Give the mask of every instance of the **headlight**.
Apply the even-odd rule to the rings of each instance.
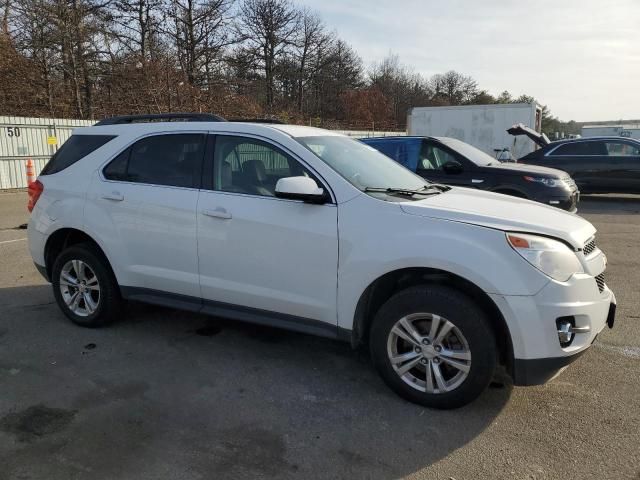
[[[559,179],[540,177],[524,176],[523,178],[527,181],[531,182],[540,183],[545,185],[549,187],[555,187],[563,185],[563,181]]]
[[[550,277],[559,281],[567,281],[573,274],[585,272],[575,252],[562,242],[545,237],[534,235],[515,233],[507,233],[506,236],[508,242],[513,248],[520,255],[532,265]]]

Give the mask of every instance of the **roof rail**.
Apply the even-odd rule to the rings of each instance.
[[[189,122],[222,122],[226,121],[224,118],[214,114],[198,113],[165,113],[161,114],[129,115],[108,117],[95,124],[94,126],[113,125],[139,123],[180,121]]]
[[[252,119],[235,118],[227,120],[231,122],[253,123],[276,124],[284,124],[286,123],[282,121],[274,118],[254,118]]]

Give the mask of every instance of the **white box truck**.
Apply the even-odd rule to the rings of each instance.
[[[617,125],[587,125],[583,126],[581,131],[582,137],[605,136],[618,136],[628,138],[640,139],[640,124],[621,124]]]
[[[541,133],[542,108],[536,104],[518,104],[467,105],[463,106],[415,107],[408,112],[407,125],[408,135],[414,136],[452,137],[468,143],[492,156],[500,155],[503,150],[508,149],[512,157],[518,159],[539,147],[528,138],[513,136],[507,133],[507,129],[517,124],[521,124]]]

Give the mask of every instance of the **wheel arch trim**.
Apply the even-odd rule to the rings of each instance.
[[[381,275],[370,283],[362,293],[356,305],[353,320],[353,326],[351,332],[351,345],[355,348],[362,344],[367,337],[375,314],[382,304],[397,292],[415,285],[433,283],[452,287],[464,294],[479,305],[487,315],[494,332],[499,350],[500,360],[507,368],[511,372],[514,357],[511,331],[505,318],[498,306],[488,294],[473,282],[455,273],[435,268],[418,267],[416,268],[400,268]]]

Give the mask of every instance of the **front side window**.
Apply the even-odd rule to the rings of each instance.
[[[148,137],[138,141],[111,161],[103,171],[105,178],[112,180],[119,180],[156,185],[195,188],[199,188],[202,163],[205,145],[205,134],[168,134]]]
[[[457,161],[456,157],[443,149],[425,142],[422,147],[419,160],[418,170],[436,170],[443,171],[443,165],[452,161]]]
[[[111,135],[72,135],[60,148],[52,157],[43,169],[41,175],[53,174],[65,169],[104,145],[115,137]]]
[[[622,142],[607,142],[605,143],[609,156],[640,156],[640,146],[638,146]]]
[[[214,162],[214,189],[227,192],[274,197],[276,184],[282,178],[296,176],[307,176],[313,178],[313,175],[298,162],[276,147],[268,143],[247,137],[225,136],[221,135],[216,138]]]

